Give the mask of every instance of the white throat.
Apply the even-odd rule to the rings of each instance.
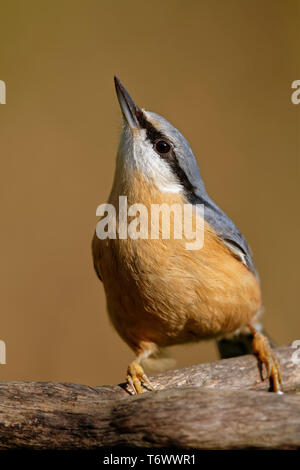
[[[127,126],[124,126],[118,151],[117,164],[117,171],[121,171],[129,176],[131,172],[137,171],[141,173],[143,177],[147,179],[159,189],[160,191],[170,193],[179,193],[183,191],[183,187],[173,173],[167,162],[155,152],[152,145],[146,137],[146,132],[144,129],[134,131],[134,136]]]

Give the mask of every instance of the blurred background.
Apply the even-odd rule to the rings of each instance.
[[[112,182],[121,123],[119,106],[114,92],[113,75],[118,75],[140,106],[163,115],[182,131],[192,146],[209,193],[237,224],[251,245],[262,282],[266,329],[279,344],[286,344],[300,338],[299,291],[299,163],[300,107],[291,103],[291,83],[300,77],[299,62],[299,1],[254,0],[134,1],[69,0],[49,1],[2,1],[0,7],[0,77],[7,85],[7,105],[0,105],[1,210],[0,279],[0,339],[6,342],[7,365],[0,365],[0,380],[69,381],[94,385],[124,381],[127,364],[134,355],[113,329],[108,320],[103,289],[93,270],[90,246],[96,223],[96,207],[107,200]],[[217,356],[214,342],[172,348],[171,354],[177,359],[177,366],[214,360]]]

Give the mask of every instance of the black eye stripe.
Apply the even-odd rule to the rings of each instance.
[[[176,156],[175,151],[170,143],[170,150],[166,153],[159,153],[160,157],[164,159],[169,165],[176,176],[183,186],[187,197],[194,194],[194,188],[183,169],[181,167]],[[154,147],[155,143],[160,140],[163,140],[169,143],[168,139],[164,135],[164,134],[156,129],[147,119],[145,115],[141,109],[137,109],[136,116],[141,127],[146,130],[147,137]]]
[[[194,188],[183,169],[181,167],[178,162],[178,160],[174,152],[172,150],[171,153],[171,159],[168,153],[166,158],[165,159],[168,163],[172,169],[174,174],[175,174],[180,182],[183,186],[185,190],[186,193],[192,193],[194,192]],[[163,154],[161,156],[164,158]]]
[[[146,117],[141,109],[139,109],[136,114],[136,116],[141,127],[146,130],[147,137],[152,143],[153,144],[159,139],[164,137],[162,133],[155,128],[146,118]]]

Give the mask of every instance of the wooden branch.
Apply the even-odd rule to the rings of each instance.
[[[261,381],[257,360],[250,355],[203,364],[161,374],[151,379],[157,390],[138,396],[129,396],[123,385],[115,386],[90,387],[82,385],[55,383],[34,383],[20,382],[0,383],[0,449],[71,449],[92,450],[105,446],[123,445],[145,447],[152,446],[172,446],[203,449],[216,449],[261,448],[265,449],[300,448],[300,398],[296,392],[300,387],[300,365],[292,361],[293,348],[279,348],[276,352],[281,364],[285,391],[295,392],[282,395],[267,393],[268,381]]]

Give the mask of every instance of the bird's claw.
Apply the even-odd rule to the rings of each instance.
[[[267,376],[266,378],[271,378],[274,392],[282,392],[282,387],[281,385],[282,381],[280,367],[277,359],[271,348],[267,338],[262,334],[256,331],[253,338],[253,351],[257,354],[259,359],[261,363],[265,365]]]
[[[127,390],[132,394],[140,394],[145,392],[145,389],[154,390],[154,387],[145,373],[141,365],[138,362],[134,361],[128,366],[127,375]]]

